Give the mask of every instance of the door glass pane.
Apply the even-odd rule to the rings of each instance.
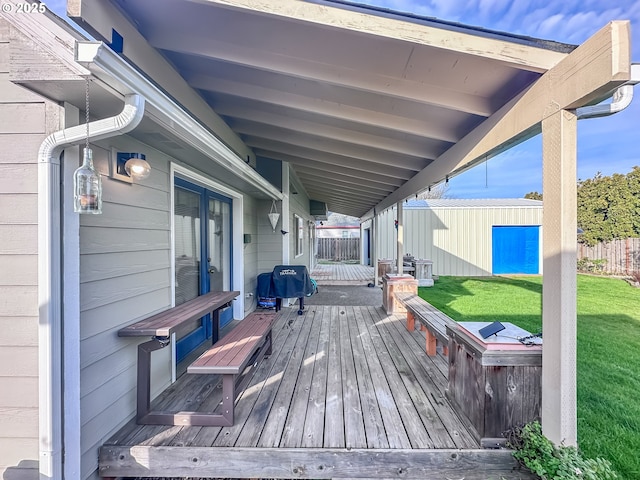
[[[179,305],[198,296],[200,292],[200,277],[199,272],[201,256],[200,233],[200,195],[180,188],[175,188],[175,277],[175,304]]]
[[[209,210],[208,214],[209,222],[208,236],[209,240],[209,259],[210,291],[226,291],[230,290],[230,267],[231,263],[230,252],[231,231],[230,220],[230,204],[213,198],[209,198]]]

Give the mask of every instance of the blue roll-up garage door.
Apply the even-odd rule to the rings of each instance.
[[[539,274],[539,226],[493,226],[492,233],[492,261],[493,274]]]

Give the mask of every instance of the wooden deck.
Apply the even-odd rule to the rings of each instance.
[[[404,316],[387,316],[382,309],[374,307],[311,306],[304,315],[298,317],[296,308],[284,309],[273,331],[273,354],[253,370],[252,377],[237,403],[235,424],[231,427],[139,426],[132,421],[105,443],[100,452],[100,475],[108,477],[292,478],[419,478],[442,479],[533,478],[516,469],[516,464],[507,450],[480,450],[472,426],[455,413],[445,398],[446,360],[440,355],[430,358],[425,355],[423,333],[406,331]],[[164,409],[213,410],[221,402],[221,391],[214,376],[188,375],[183,376],[157,400],[155,407]]]
[[[311,277],[315,279],[319,285],[366,285],[371,282],[374,282],[374,267],[357,264],[318,264],[311,273]]]

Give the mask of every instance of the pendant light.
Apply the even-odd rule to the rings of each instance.
[[[270,212],[268,215],[269,219],[270,222],[274,232],[279,219],[280,215],[277,211],[276,205],[275,204],[275,200],[272,200],[272,204]]]
[[[101,176],[96,170],[93,164],[92,150],[89,147],[89,79],[87,76],[86,81],[85,97],[86,127],[86,142],[83,154],[83,163],[74,173],[74,212],[84,214],[102,214],[102,193]]]

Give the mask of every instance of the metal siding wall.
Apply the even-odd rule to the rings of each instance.
[[[404,209],[405,241],[405,252],[410,253],[417,258],[431,259],[434,263],[433,268],[434,274],[461,276],[484,276],[491,275],[492,255],[492,226],[497,225],[542,225],[542,208],[501,207],[449,208],[440,207],[432,209]],[[396,240],[394,224],[395,211],[390,209],[380,215],[379,243],[381,248],[379,258],[395,258],[395,244]]]

